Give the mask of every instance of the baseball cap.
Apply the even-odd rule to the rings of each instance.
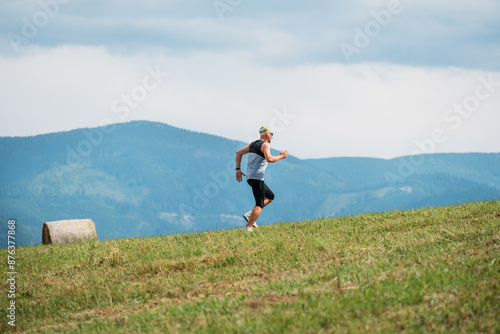
[[[265,134],[273,131],[268,127],[264,126],[262,126],[259,131],[259,133],[262,134],[260,135]]]

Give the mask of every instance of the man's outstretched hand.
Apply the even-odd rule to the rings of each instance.
[[[241,170],[237,170],[236,173],[236,178],[238,182],[241,182],[242,180],[242,176],[246,176]]]

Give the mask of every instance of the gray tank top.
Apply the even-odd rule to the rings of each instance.
[[[261,148],[264,142],[265,141],[260,139],[251,143],[248,157],[247,170],[246,178],[249,179],[260,180],[264,180],[264,173],[266,168],[268,164],[263,153],[262,154]]]

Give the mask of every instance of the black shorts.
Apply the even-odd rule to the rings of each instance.
[[[264,208],[264,202],[265,198],[272,200],[275,198],[274,194],[270,189],[265,183],[263,180],[258,180],[250,179],[246,182],[252,187],[252,191],[255,199],[256,205],[262,208]]]

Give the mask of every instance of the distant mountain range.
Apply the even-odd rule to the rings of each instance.
[[[0,137],[0,218],[5,232],[7,219],[17,219],[17,245],[41,244],[42,222],[67,219],[89,218],[95,221],[99,239],[166,234],[221,229],[243,226],[242,214],[254,207],[250,188],[245,182],[239,183],[235,180],[234,163],[235,153],[244,143],[206,134],[179,129],[165,124],[140,121],[97,128],[76,130],[29,137]],[[276,194],[276,200],[263,211],[259,223],[265,223],[349,215],[367,212],[438,206],[470,201],[495,200],[500,198],[500,154],[467,153],[463,154],[438,154],[403,157],[391,160],[368,158],[299,159],[292,156],[275,164],[270,164],[266,172],[266,182]],[[6,247],[6,233],[1,233],[1,246]],[[246,167],[246,156],[241,166]]]

